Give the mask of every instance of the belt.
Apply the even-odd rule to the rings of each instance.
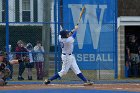
[[[73,55],[71,54],[61,53],[64,55]]]

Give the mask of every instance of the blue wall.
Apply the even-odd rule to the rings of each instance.
[[[83,6],[86,8],[79,25],[79,29],[77,32],[77,36],[74,45],[75,46],[74,51],[75,56],[79,66],[81,69],[86,70],[100,69],[103,70],[111,70],[115,69],[117,56],[116,45],[117,44],[116,39],[116,0],[63,0],[63,20],[64,24],[63,24],[65,29],[72,30],[78,21],[79,15]]]

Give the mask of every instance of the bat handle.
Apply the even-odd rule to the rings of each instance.
[[[76,25],[78,26],[80,22],[81,18],[81,16],[78,20],[78,21]]]
[[[76,25],[77,27],[79,25],[80,21],[79,19]]]

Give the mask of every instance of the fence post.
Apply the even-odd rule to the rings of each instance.
[[[6,0],[6,51],[8,54],[9,50],[9,46],[8,48],[9,44],[9,6],[8,1],[10,0]]]
[[[115,35],[115,52],[116,50],[115,59],[115,64],[114,62],[115,66],[114,64],[115,70],[114,68],[115,72],[114,78],[117,79],[118,77],[118,39],[117,41],[118,37],[118,33],[117,24],[118,10],[118,0],[115,0],[115,32],[116,30]]]
[[[56,24],[57,20],[56,16],[57,14],[57,6],[56,8],[57,4],[57,0],[54,0],[54,16],[55,30],[55,75],[58,71],[58,57],[57,48],[58,50],[57,45],[58,45],[57,40],[57,22]]]
[[[49,59],[50,45],[50,24],[47,22],[50,22],[51,15],[50,11],[51,13],[51,4],[52,0],[44,0],[43,3],[43,21],[42,36],[42,43],[44,47],[45,51],[45,57],[44,72],[45,76],[47,76],[48,78],[49,74]]]

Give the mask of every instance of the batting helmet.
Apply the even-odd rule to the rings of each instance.
[[[66,36],[70,33],[69,32],[65,30],[61,30],[63,31],[60,31],[61,38],[69,38]]]
[[[28,43],[26,47],[28,51],[29,50],[32,50],[33,48],[32,44],[30,43]]]

